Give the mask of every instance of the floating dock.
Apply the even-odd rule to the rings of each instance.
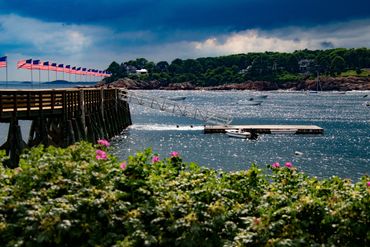
[[[281,133],[288,132],[295,130],[295,134],[324,134],[324,129],[318,126],[312,125],[206,125],[204,128],[204,133],[225,133],[227,129],[241,129],[242,131],[253,132],[257,133],[262,134]]]

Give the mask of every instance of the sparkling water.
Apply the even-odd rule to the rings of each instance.
[[[133,125],[113,140],[114,153],[122,159],[150,147],[156,153],[162,158],[167,157],[171,151],[178,151],[186,162],[195,162],[203,166],[226,170],[235,170],[246,169],[253,163],[263,167],[274,162],[284,163],[290,161],[302,171],[310,175],[321,177],[329,177],[335,175],[356,180],[363,175],[370,173],[370,108],[366,106],[368,92],[348,92],[344,94],[333,92],[320,93],[315,95],[302,92],[262,92],[240,91],[155,91],[139,91],[149,96],[162,97],[187,96],[185,100],[180,102],[204,109],[232,115],[234,119],[232,124],[280,124],[303,125],[317,125],[324,128],[324,135],[283,135],[261,134],[257,140],[248,140],[231,138],[224,134],[203,134],[203,127],[204,123],[200,121],[171,115],[167,113],[137,105],[130,104]],[[261,105],[254,106],[238,104],[238,101],[262,94],[269,95]]]
[[[203,166],[231,171],[236,170],[247,169],[253,163],[263,168],[268,164],[276,162],[284,163],[290,161],[302,171],[308,174],[322,178],[335,175],[345,178],[357,180],[363,175],[370,174],[370,107],[365,106],[370,97],[365,97],[370,91],[356,92],[348,92],[344,94],[333,92],[328,92],[316,94],[307,94],[303,92],[264,92],[242,91],[166,91],[152,90],[139,92],[149,96],[162,97],[186,96],[186,100],[178,102],[198,107],[204,110],[215,111],[233,116],[233,124],[280,124],[303,125],[317,125],[324,128],[324,135],[298,135],[286,134],[282,135],[262,134],[255,140],[250,140],[231,138],[224,134],[203,134],[203,127],[205,123],[197,120],[172,115],[167,113],[137,105],[130,104],[133,125],[112,140],[112,146],[111,151],[123,160],[139,151],[150,148],[162,158],[168,157],[171,151],[178,151],[185,162],[195,162]],[[269,95],[261,105],[254,106],[237,103],[262,94]],[[0,140],[1,144],[5,142],[7,130],[7,124],[0,124]],[[24,140],[26,140],[30,124],[23,120],[21,124]]]

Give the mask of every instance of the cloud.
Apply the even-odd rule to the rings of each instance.
[[[370,19],[347,21],[309,27],[293,26],[272,29],[252,28],[229,32],[225,30],[214,32],[210,29],[197,29],[193,31],[177,29],[172,31],[156,29],[157,30],[139,29],[135,30],[127,29],[118,30],[113,27],[98,25],[67,24],[60,22],[47,22],[32,18],[24,17],[13,14],[0,15],[0,55],[8,55],[10,62],[15,64],[17,59],[32,58],[44,60],[52,60],[59,63],[72,64],[87,67],[101,69],[107,68],[112,61],[122,62],[141,57],[157,62],[163,60],[171,61],[177,58],[195,58],[209,56],[216,56],[240,53],[272,51],[288,52],[303,49],[323,49],[339,47],[368,47],[370,38]],[[162,39],[163,34],[176,37],[172,39]],[[11,69],[9,73],[20,74],[16,69]]]
[[[100,33],[104,33],[105,30],[95,27],[72,25],[65,25],[61,23],[49,23],[30,18],[21,17],[16,15],[0,15],[1,31],[0,44],[15,44],[17,49],[32,50],[36,50],[40,53],[48,54],[52,53],[57,54],[70,54],[83,52],[91,46],[93,41],[93,35]]]
[[[359,20],[343,23],[338,23],[326,25],[322,25],[309,28],[295,27],[288,27],[266,31],[258,29],[253,29],[236,32],[216,37],[211,37],[200,42],[196,41],[192,42],[195,53],[206,55],[221,55],[237,53],[260,52],[268,51],[291,52],[295,50],[306,49],[325,49],[337,47],[347,47],[347,48],[368,46],[368,42],[370,39],[370,19]]]

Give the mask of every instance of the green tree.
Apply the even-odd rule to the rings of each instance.
[[[167,61],[162,61],[158,62],[155,66],[155,71],[158,72],[166,72],[166,74],[169,70],[169,65]]]
[[[169,71],[172,73],[177,74],[175,73],[179,74],[184,72],[184,66],[183,68],[184,62],[180,59],[178,58],[173,61],[172,62],[169,67]]]
[[[339,56],[335,56],[337,57],[334,57],[331,63],[331,66],[332,72],[338,73],[337,74],[343,71],[345,67],[345,62],[343,58],[344,57]]]

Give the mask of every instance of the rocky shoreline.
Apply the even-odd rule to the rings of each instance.
[[[123,78],[109,84],[109,87],[115,87],[131,89],[139,89],[148,90],[152,89],[171,90],[253,90],[260,91],[283,90],[290,90],[294,91],[305,90],[316,90],[317,86],[316,80],[304,80],[280,83],[265,81],[246,81],[242,83],[235,83],[209,87],[196,87],[191,82],[177,83],[171,83],[168,85],[163,85],[160,81],[154,80],[150,81],[138,80],[134,80],[127,78]],[[320,90],[325,91],[341,91],[364,90],[370,90],[370,77],[322,77],[320,80]]]

